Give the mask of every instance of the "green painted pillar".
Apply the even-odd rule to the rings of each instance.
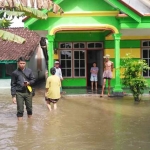
[[[120,96],[122,93],[123,92],[120,81],[120,44],[121,34],[117,33],[119,34],[113,34],[113,36],[115,44],[115,86],[113,90],[114,94]]]
[[[53,58],[54,52],[54,40],[55,36],[53,35],[47,35],[48,43],[48,73],[50,73],[50,68],[54,66],[54,62]]]

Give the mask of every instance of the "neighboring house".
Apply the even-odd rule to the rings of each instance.
[[[49,58],[48,65],[48,69],[54,65],[54,60],[56,57],[60,60],[64,80],[62,82],[63,87],[85,87],[90,85],[90,68],[95,60],[99,69],[99,85],[102,85],[103,59],[104,54],[110,54],[111,58],[110,58],[114,63],[115,68],[114,71],[114,76],[112,80],[112,84],[115,93],[122,92],[121,78],[120,71],[120,60],[124,57],[126,53],[131,53],[135,59],[145,59],[150,66],[150,6],[146,5],[147,0],[88,0],[53,0],[62,7],[65,13],[61,15],[50,12],[48,14],[49,18],[46,20],[40,20],[36,19],[28,18],[24,20],[25,27],[35,31],[41,35],[47,37],[48,41],[48,54]],[[146,72],[142,74],[150,81],[150,72]],[[55,53],[55,58],[54,57],[54,51]]]
[[[37,80],[45,77],[46,64],[45,59],[42,48],[41,49],[40,42],[41,38],[36,32],[28,30],[29,29],[19,28],[12,28],[8,29],[4,29],[6,30],[22,37],[26,39],[26,42],[23,44],[19,44],[14,42],[4,41],[0,40],[0,79],[9,79],[11,78],[11,74],[17,67],[17,59],[22,56],[24,56],[27,61],[27,67],[31,68]]]

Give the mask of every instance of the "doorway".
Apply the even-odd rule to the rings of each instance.
[[[98,76],[98,88],[101,88],[102,84],[102,80],[103,66],[103,50],[87,50],[87,87],[90,87],[91,85],[90,78],[90,74],[91,76],[90,70],[93,65],[93,62],[96,62],[98,69],[99,67]]]

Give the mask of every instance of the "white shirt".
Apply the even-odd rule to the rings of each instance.
[[[55,66],[56,71],[55,75],[57,75],[61,80],[62,78],[62,73],[60,68],[56,68]]]

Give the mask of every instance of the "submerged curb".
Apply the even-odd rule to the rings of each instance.
[[[102,98],[105,97],[110,98],[119,97],[122,98],[119,96],[112,96],[114,95],[109,96],[105,95],[102,97],[100,97],[100,94],[67,94],[67,93],[61,96],[74,97],[82,96],[87,97],[98,97]],[[131,95],[130,93],[123,96],[124,97],[132,97],[132,93]],[[143,94],[142,97],[145,96],[146,97],[150,97],[150,94]]]

